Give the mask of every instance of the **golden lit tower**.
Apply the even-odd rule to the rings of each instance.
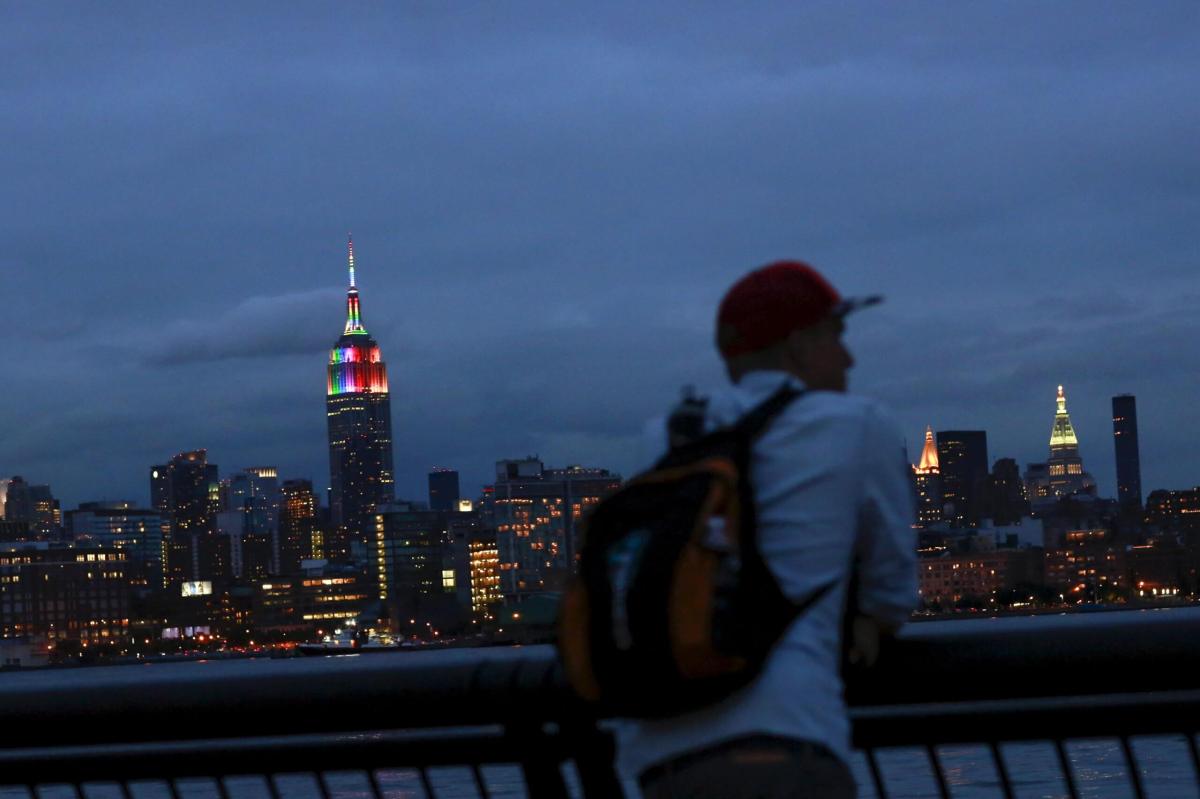
[[[1064,389],[1060,384],[1057,391],[1057,406],[1050,439],[1050,451],[1047,463],[1047,471],[1050,496],[1057,498],[1078,493],[1095,493],[1095,482],[1091,475],[1084,471],[1078,445],[1078,440],[1067,410]]]
[[[917,494],[917,522],[923,526],[940,521],[944,518],[944,499],[937,448],[931,426],[927,426],[924,446],[919,464],[913,467],[914,478]]]

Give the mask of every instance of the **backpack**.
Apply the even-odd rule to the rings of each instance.
[[[748,478],[752,443],[801,392],[786,384],[735,423],[674,447],[649,471],[639,475],[597,505],[585,522],[578,573],[564,595],[559,617],[558,648],[566,676],[575,693],[608,715],[648,718],[674,715],[711,704],[754,679],[785,628],[833,587],[831,582],[797,604],[786,597],[765,562],[758,546],[753,489]]]

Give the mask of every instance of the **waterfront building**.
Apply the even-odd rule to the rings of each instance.
[[[128,638],[131,588],[128,570],[128,551],[119,550],[85,549],[52,545],[47,542],[0,545],[0,638],[26,637],[45,639],[52,645],[87,646],[109,643],[122,643]]]
[[[392,501],[394,496],[393,451],[390,399],[386,369],[379,346],[362,324],[352,241],[348,253],[349,275],[346,320],[343,333],[331,350],[327,373],[327,410],[331,484],[330,501],[332,524],[344,531],[350,541],[367,543],[374,528],[373,518],[377,507]]]
[[[323,557],[317,522],[317,499],[310,480],[302,479],[284,480],[281,492],[282,497],[279,524],[280,572],[284,574],[295,574],[299,569],[302,561],[308,559],[319,559]]]
[[[1145,521],[1163,531],[1186,533],[1200,533],[1200,487],[1190,489],[1176,490],[1158,489],[1151,492],[1146,499]]]
[[[1102,601],[1111,594],[1128,588],[1129,582],[1126,549],[1113,540],[1113,533],[1105,528],[1066,530],[1059,545],[1045,550],[1045,585],[1061,592],[1068,601],[1087,602]]]
[[[521,600],[530,595],[561,591],[576,566],[580,523],[585,513],[603,497],[620,486],[622,477],[605,469],[571,466],[564,469],[546,469],[538,458],[497,461],[495,483],[485,488],[483,501],[485,516],[496,531],[502,594],[506,603]]]
[[[918,590],[921,600],[927,605],[953,606],[964,601],[980,606],[988,606],[996,593],[1003,590],[1040,585],[1042,581],[1043,553],[1040,548],[992,548],[966,552],[955,552],[943,546],[918,551]]]
[[[450,549],[449,516],[457,514],[417,509],[412,503],[394,503],[381,506],[375,517],[373,572],[377,595],[393,630],[405,633],[421,633],[426,626],[436,629],[452,629],[466,619],[466,608],[459,607],[456,574]]]
[[[176,584],[188,581],[219,581],[228,577],[229,567],[228,541],[217,535],[215,516],[219,508],[220,490],[217,465],[207,462],[207,450],[201,449],[181,453],[173,457],[165,464],[152,467],[150,475],[152,507],[169,520],[170,531],[166,569],[168,583]]]
[[[452,511],[457,510],[460,499],[460,488],[458,472],[452,469],[436,468],[428,474],[429,509],[436,511]]]
[[[150,589],[161,589],[167,586],[165,567],[170,525],[158,510],[135,507],[134,503],[126,501],[109,502],[86,502],[67,514],[67,529],[77,546],[105,549],[114,549],[127,551],[131,584]]]
[[[304,640],[339,627],[347,621],[356,620],[373,601],[372,593],[363,574],[351,566],[310,560],[306,569],[301,573],[266,580],[256,585],[253,604],[252,623],[255,633]]]
[[[1118,494],[1118,500],[1123,510],[1136,512],[1142,508],[1142,496],[1136,403],[1136,397],[1126,394],[1112,397],[1113,430]]]
[[[1130,574],[1130,586],[1132,595],[1139,599],[1151,599],[1191,594],[1199,587],[1197,578],[1200,567],[1200,552],[1184,546],[1176,539],[1169,537],[1160,537],[1144,543],[1127,547],[1126,552]]]
[[[988,477],[988,456],[986,432],[975,430],[951,430],[937,432],[937,450],[947,519],[955,526],[971,526],[977,524],[982,516]]]
[[[918,524],[924,527],[941,521],[944,517],[944,498],[937,449],[931,427],[927,426],[924,445],[919,464],[913,467],[913,474],[917,500],[916,507]]]

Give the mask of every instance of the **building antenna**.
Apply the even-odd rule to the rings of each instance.
[[[348,258],[350,286],[352,288],[356,287],[355,269],[352,234],[348,232]]]

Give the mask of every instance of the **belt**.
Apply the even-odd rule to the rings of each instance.
[[[822,744],[810,741],[769,734],[754,734],[724,741],[705,748],[688,752],[643,770],[638,777],[639,784],[645,786],[699,762],[713,757],[732,752],[746,746],[764,746],[782,749],[803,757],[815,754],[834,758],[832,751]]]

